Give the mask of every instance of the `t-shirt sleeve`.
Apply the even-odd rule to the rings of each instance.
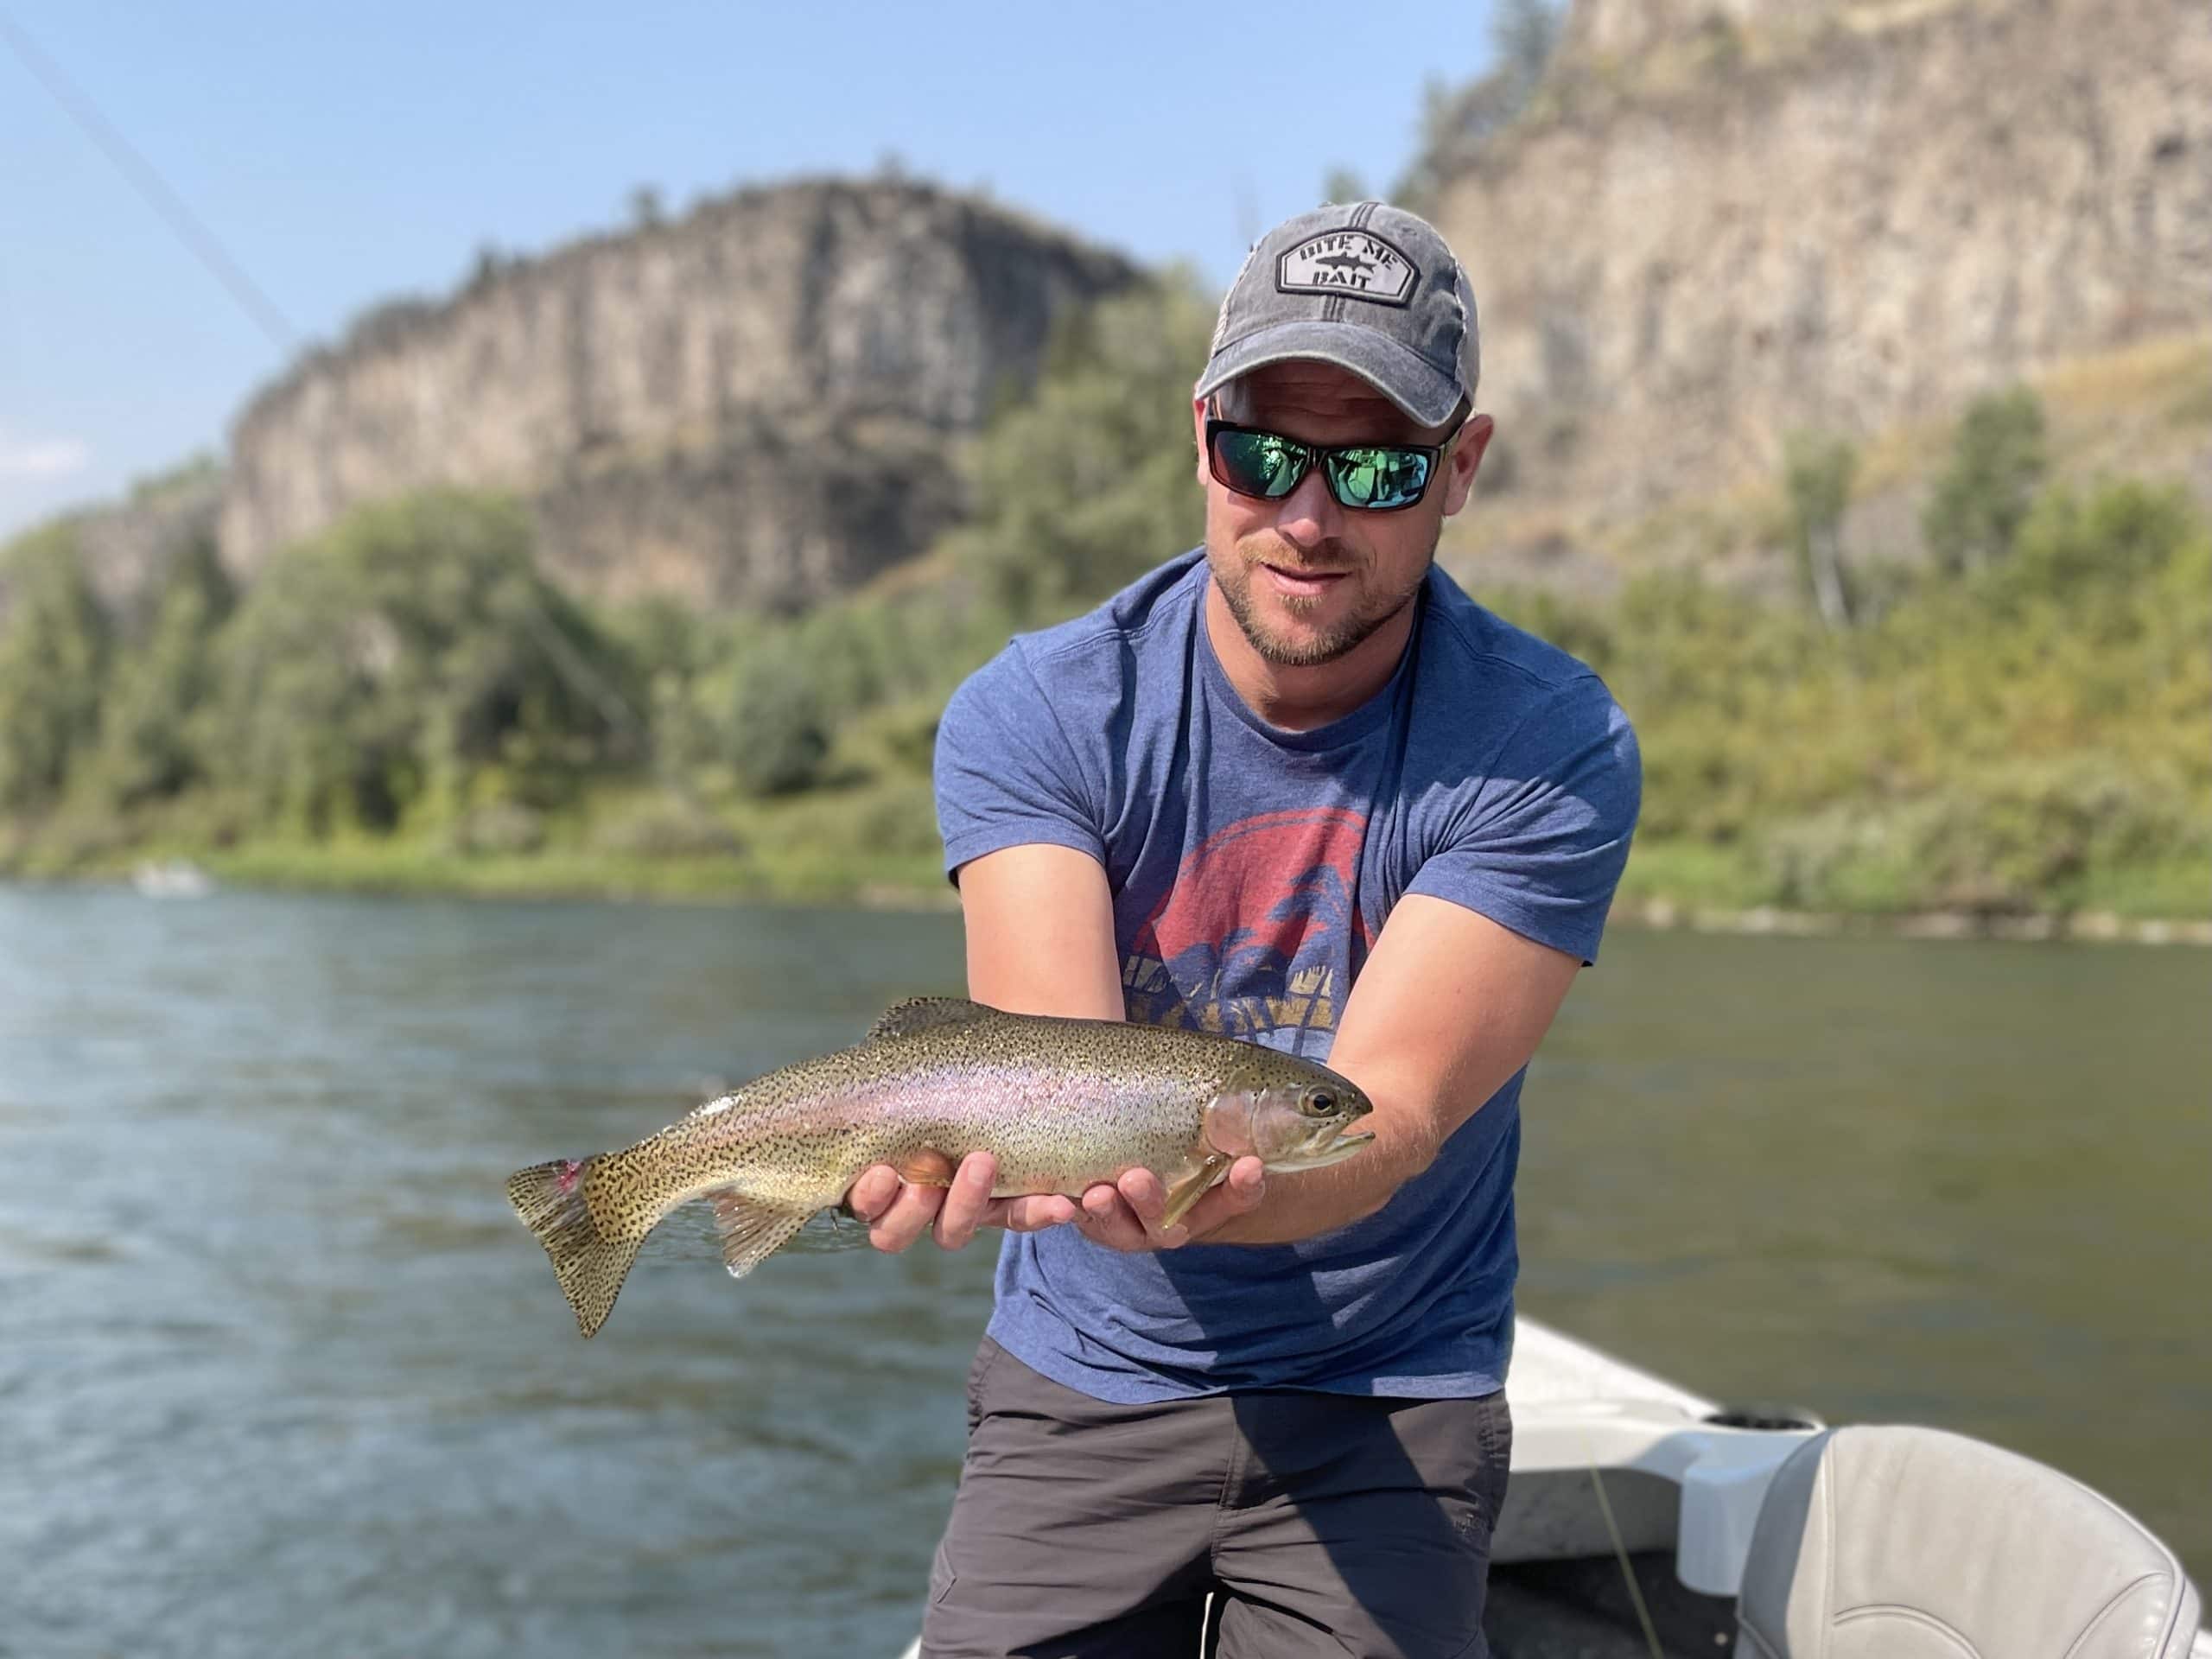
[[[950,699],[938,726],[934,760],[934,788],[947,875],[957,881],[959,867],[991,852],[1015,845],[1045,843],[1070,847],[1105,862],[1100,814],[1092,804],[1080,760],[1017,641],[965,681]]]
[[[1640,804],[1642,762],[1633,729],[1603,683],[1589,676],[1572,682],[1529,715],[1500,751],[1481,787],[1465,797],[1407,889],[1456,902],[1543,944],[1594,962],[1606,916],[1626,859]]]

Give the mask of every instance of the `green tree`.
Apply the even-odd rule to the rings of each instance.
[[[807,661],[788,636],[753,652],[740,671],[729,726],[729,759],[740,785],[749,793],[766,797],[792,792],[817,784],[830,751],[831,733],[830,714],[808,670]]]
[[[199,721],[215,688],[214,636],[233,609],[233,590],[219,562],[213,537],[203,534],[181,550],[164,578],[146,637],[134,650],[118,655],[102,721],[102,740],[97,764],[102,788],[111,804],[124,808],[151,797],[175,794],[206,774]]]
[[[437,491],[354,512],[321,536],[283,553],[251,591],[221,642],[216,758],[226,779],[245,788],[261,817],[314,832],[347,823],[387,829],[411,812],[444,819],[474,804],[506,798],[537,809],[569,799],[587,767],[637,759],[636,695],[620,652],[533,569],[527,519],[510,501]]]
[[[641,688],[645,704],[640,716],[650,735],[650,750],[655,774],[681,791],[693,768],[711,760],[715,741],[712,721],[699,696],[700,683],[711,666],[712,640],[718,631],[710,615],[695,606],[665,594],[648,595],[602,611],[603,626],[628,658],[627,681]]]
[[[1852,626],[1851,605],[1841,547],[1841,527],[1858,463],[1857,448],[1847,439],[1802,433],[1790,439],[1785,454],[1784,486],[1789,513],[1789,531],[1802,584],[1816,613],[1828,628],[1839,632]]]
[[[1939,567],[1956,574],[1985,569],[2010,554],[2048,467],[2044,416],[2038,398],[2024,386],[1979,397],[1967,410],[1957,429],[1948,462],[1936,480],[1922,517],[1923,537]]]
[[[2090,589],[2101,588],[2123,596],[2168,568],[2191,540],[2202,533],[2202,521],[2183,486],[2155,486],[2134,479],[2107,482],[2085,495],[2065,487],[2050,492],[2024,517],[2018,532],[2016,556],[1999,584],[2025,594],[2075,601]]]
[[[1203,496],[1195,481],[1196,454],[1189,394],[1209,350],[1214,311],[1188,275],[1178,273],[1154,286],[1101,302],[1061,331],[1033,400],[995,421],[977,446],[969,475],[976,518],[952,539],[956,560],[1017,620],[1043,620],[1102,597],[1167,556],[1203,539]]]
[[[33,531],[0,554],[0,809],[18,810],[48,805],[61,792],[75,764],[92,750],[99,734],[101,700],[111,654],[111,628],[83,569],[74,526],[65,521]]]

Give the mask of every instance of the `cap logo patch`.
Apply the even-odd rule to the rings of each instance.
[[[1279,258],[1276,285],[1279,292],[1340,295],[1399,307],[1408,305],[1419,273],[1405,255],[1390,242],[1368,231],[1351,230],[1319,234],[1284,252]]]

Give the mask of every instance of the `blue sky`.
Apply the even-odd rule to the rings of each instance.
[[[814,172],[868,172],[893,152],[911,173],[995,196],[1146,259],[1187,258],[1218,284],[1233,273],[1249,231],[1313,204],[1334,164],[1384,188],[1411,155],[1425,81],[1478,73],[1489,59],[1488,0],[1446,8],[1281,0],[1263,8],[1195,3],[688,5],[440,4],[131,6],[103,0],[0,0],[13,21],[162,174],[308,342],[329,339],[368,305],[401,293],[443,294],[460,282],[480,245],[532,252],[623,220],[634,187],[652,184],[672,212],[743,181]],[[0,536],[219,442],[232,415],[285,358],[0,43]]]

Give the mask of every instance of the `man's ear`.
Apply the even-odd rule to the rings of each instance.
[[[1196,454],[1195,475],[1202,487],[1211,482],[1211,471],[1205,450],[1205,425],[1209,413],[1207,398],[1194,397],[1192,402]]]
[[[1495,430],[1491,416],[1478,413],[1471,416],[1459,432],[1446,461],[1444,516],[1449,517],[1459,512],[1467,501],[1484,451]]]

